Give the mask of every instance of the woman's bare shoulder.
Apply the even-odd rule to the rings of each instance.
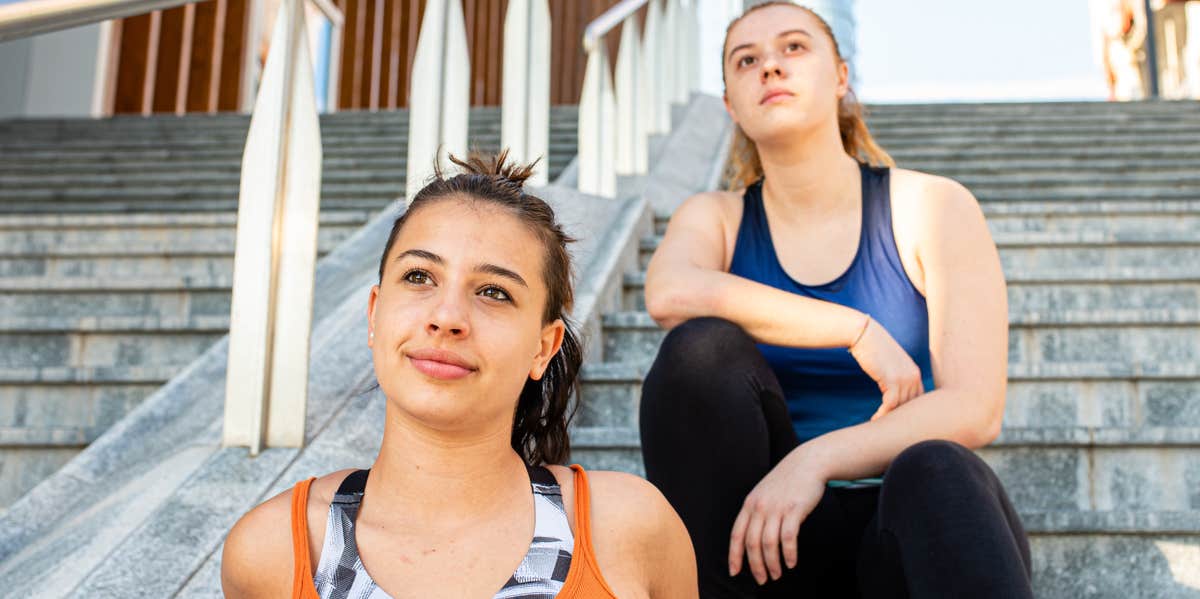
[[[622,585],[632,578],[638,579],[651,596],[689,596],[690,585],[695,585],[695,558],[690,538],[682,521],[658,488],[644,479],[624,472],[587,470],[593,548],[602,569],[608,572],[619,567],[621,582],[606,574],[610,584]],[[572,520],[575,488],[573,472],[568,468],[553,465],[551,469],[559,481]]]
[[[293,572],[293,548],[291,514],[293,488],[289,488],[262,502],[241,517],[226,536],[222,558],[222,583],[227,597],[279,596],[281,592],[290,595]],[[324,514],[327,510],[338,485],[353,470],[341,470],[316,478],[310,487],[307,506],[310,552],[315,539],[318,553],[324,533]],[[321,526],[313,527],[314,515]]]

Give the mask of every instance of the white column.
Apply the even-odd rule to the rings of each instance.
[[[666,44],[665,21],[662,0],[649,0],[643,36],[644,63],[649,81],[647,92],[650,108],[648,134],[664,134],[670,130],[669,93],[669,62],[665,53]]]
[[[285,0],[275,22],[272,44],[255,103],[243,156],[239,200],[224,421],[224,444],[249,447],[255,455],[265,446],[300,447],[304,440],[313,285],[316,256],[322,154],[313,78],[301,0]]]
[[[545,185],[548,181],[550,102],[549,98],[551,30],[549,10],[547,0],[509,0],[504,26],[504,55],[502,87],[501,146],[509,149],[511,158],[521,162],[529,162],[540,157],[540,161],[530,182],[535,185]]]
[[[615,169],[617,174],[626,175],[647,172],[647,139],[644,115],[640,114],[643,105],[639,100],[639,91],[645,82],[636,18],[630,17],[623,22],[616,66],[616,140]]]
[[[460,0],[427,0],[410,80],[418,85],[410,85],[409,134],[407,157],[406,198],[410,202],[432,173],[435,158],[444,167],[448,166],[447,153],[465,157],[468,130],[470,73],[469,56],[461,4]]]
[[[606,46],[601,38],[589,51],[582,93],[579,106],[578,131],[578,162],[579,168],[578,189],[586,193],[608,197],[616,196],[614,108],[615,101],[611,76],[609,71]]]

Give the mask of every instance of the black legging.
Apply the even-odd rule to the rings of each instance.
[[[728,550],[732,526],[747,494],[798,443],[777,378],[749,336],[736,324],[711,317],[684,322],[668,334],[644,383],[640,412],[642,448],[648,479],[660,489],[684,521],[697,552],[701,597],[925,597],[1031,598],[1029,545],[1020,521],[993,471],[971,451],[949,441],[924,441],[905,450],[887,467],[882,488],[829,489],[799,529],[797,567],[759,588],[745,563],[737,578],[728,576]]]

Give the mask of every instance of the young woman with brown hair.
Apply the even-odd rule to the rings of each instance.
[[[227,596],[315,598],[466,597],[611,599],[615,597],[695,597],[695,559],[683,524],[655,487],[634,476],[558,466],[568,455],[569,402],[582,359],[580,345],[566,320],[573,298],[568,241],[548,204],[522,189],[533,167],[508,165],[503,153],[491,160],[456,161],[466,172],[446,179],[439,171],[393,225],[368,302],[368,339],[379,385],[387,399],[382,447],[370,470],[344,470],[307,480],[253,509],[236,524],[225,541],[221,575]]]
[[[648,311],[669,332],[644,382],[640,421],[647,477],[660,488],[687,525],[696,549],[703,597],[1030,597],[1030,554],[1023,527],[992,470],[970,450],[986,445],[999,434],[1007,388],[1007,295],[999,256],[978,203],[969,191],[952,180],[897,168],[871,137],[849,85],[849,72],[828,24],[811,10],[785,2],[770,2],[750,8],[728,27],[722,56],[726,107],[737,127],[730,158],[731,190],[693,195],[676,211],[648,269],[645,294]]]

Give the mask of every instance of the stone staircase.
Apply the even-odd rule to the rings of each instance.
[[[0,121],[0,510],[61,466],[227,333],[240,165],[249,119],[243,115]],[[403,194],[406,170],[407,111],[390,112],[346,112],[321,116],[324,155],[318,253],[323,257]],[[572,105],[552,110],[550,157],[540,165],[555,179],[575,155],[577,110]],[[499,109],[478,107],[471,113],[470,136],[475,147],[494,150],[500,146]]]
[[[1010,384],[1002,437],[979,453],[997,470],[1031,534],[1038,597],[1200,597],[1200,103],[1088,104],[880,106],[872,112],[871,129],[902,167],[948,175],[967,185],[979,199],[1000,252],[1009,288],[1010,322]],[[643,309],[644,270],[675,204],[655,203],[656,227],[641,239],[639,264],[624,274],[622,310],[603,315],[603,359],[585,367],[582,405],[573,439],[576,459],[591,467],[642,472],[637,426],[640,380],[664,335]]]
[[[1037,597],[1175,598],[1200,596],[1200,332],[1200,187],[1200,104],[1151,103],[923,106],[876,107],[871,127],[901,166],[945,174],[965,183],[979,198],[1001,253],[1010,291],[1010,388],[1004,433],[980,453],[999,471],[1032,536]],[[355,389],[370,374],[362,302],[389,223],[371,216],[398,192],[390,191],[366,207],[363,195],[330,193],[367,224],[322,246],[333,249],[318,265],[306,447],[269,450],[250,460],[243,449],[219,447],[225,342],[217,341],[162,388],[148,381],[140,392],[155,392],[55,474],[0,514],[0,577],[15,596],[219,596],[220,539],[236,517],[259,501],[314,473],[370,464],[381,435],[383,403],[378,394]],[[580,411],[573,427],[573,460],[590,467],[642,472],[636,419],[642,375],[663,335],[644,312],[642,271],[672,210],[689,194],[711,186],[725,127],[719,100],[700,96],[676,113],[679,127],[653,144],[650,175],[621,179],[619,201],[591,198],[554,186],[544,190],[580,242],[577,315],[589,343]],[[117,152],[92,151],[78,144],[87,164],[104,164],[177,196],[134,195],[151,208],[139,214],[118,192],[81,197],[70,185],[39,193],[61,209],[31,199],[2,202],[21,211],[0,217],[12,239],[46,230],[39,244],[87,258],[88,233],[69,237],[83,222],[112,239],[138,219],[161,240],[109,242],[109,247],[183,248],[221,234],[232,240],[232,204],[203,190],[216,184],[172,185],[170,168],[156,181],[154,160],[171,160],[166,152],[135,167]],[[194,313],[193,289],[133,290],[124,310],[103,311],[115,289],[84,311],[85,291],[40,291],[47,314],[19,312],[5,303],[0,319],[53,325],[58,316],[85,323],[136,321],[147,313],[166,323],[189,323],[220,316],[220,309]],[[403,142],[378,143],[369,124],[345,127],[363,133],[356,143],[335,142],[333,122],[400,117],[338,114],[326,123],[326,192],[335,184],[334,170],[358,179],[382,153],[401,167]],[[24,413],[20,426],[4,426],[5,439],[55,426],[54,413],[19,395],[56,401],[51,385],[28,385],[40,392],[0,390],[0,417]],[[135,120],[146,132],[176,139],[176,153],[202,162],[211,149],[156,119]],[[32,128],[21,156],[49,155],[57,140],[77,138],[60,124],[44,123]],[[69,333],[15,330],[0,357],[20,360],[41,336]],[[90,378],[55,385],[65,398],[72,392],[94,413]],[[10,123],[0,123],[0,149],[16,146]],[[87,356],[88,345],[77,339],[63,356]],[[551,155],[552,178],[574,151]],[[333,199],[323,203],[323,222],[336,223]],[[0,177],[32,174],[0,162]],[[236,182],[237,151],[222,166]],[[3,252],[26,245],[0,235]],[[66,366],[24,367],[29,372],[56,372]],[[212,127],[198,126],[198,139],[217,131],[216,116]],[[173,217],[194,219],[189,226],[169,226]],[[22,297],[4,287],[0,303]],[[191,242],[190,226],[210,228]],[[0,178],[4,194],[20,179]],[[185,200],[201,207],[171,211]],[[11,453],[32,450],[6,441]],[[45,279],[70,280],[69,271]]]

